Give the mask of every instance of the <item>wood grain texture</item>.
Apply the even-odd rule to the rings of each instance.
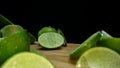
[[[75,68],[75,64],[76,60],[71,60],[70,58],[70,54],[73,50],[79,46],[79,44],[68,43],[66,47],[63,47],[63,46],[59,48],[51,50],[45,49],[40,46],[36,41],[35,43],[30,46],[33,47],[40,51],[43,55],[44,55],[54,64],[56,68]]]

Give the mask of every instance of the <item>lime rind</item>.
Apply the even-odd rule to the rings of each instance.
[[[51,32],[47,32],[49,33],[44,33],[38,37],[38,41],[40,45],[46,48],[53,49],[53,48],[57,48],[63,45],[64,41],[64,40],[63,36],[57,33]]]
[[[1,68],[9,68],[7,67],[12,68],[56,68],[52,65],[54,64],[50,64],[52,63],[50,62],[45,58],[44,57],[34,53],[28,52],[22,52],[20,53],[19,53],[15,55],[10,58],[3,64]],[[24,60],[24,61],[23,62],[23,60]]]
[[[81,46],[79,46],[74,50],[70,53],[70,58],[73,59],[77,59],[87,50],[91,48],[96,46],[97,42],[101,36],[101,32],[99,31],[97,31],[97,32],[93,34],[89,37],[88,36],[88,40],[87,38],[82,44],[79,45]]]
[[[120,55],[116,52],[113,50],[109,48],[103,47],[94,47],[90,49],[83,53],[81,57],[80,56],[76,64],[76,68],[87,68],[85,67],[90,68],[119,68],[120,66],[119,62],[120,64]]]
[[[41,28],[38,32],[38,37],[42,34],[48,32],[57,32],[56,29],[50,26],[48,26]]]
[[[67,41],[64,34],[61,29],[59,29],[57,30],[59,34],[61,34],[64,38],[64,42],[63,46],[67,46]]]
[[[22,31],[16,33],[8,36],[7,37],[3,37],[0,41],[0,57],[1,61],[0,59],[0,64],[1,64],[7,59],[11,56],[19,52],[25,51],[29,51],[30,47],[30,41],[26,30],[22,30]]]
[[[101,33],[102,37],[113,37],[105,31],[103,30],[101,30]]]
[[[100,40],[98,41],[98,45],[101,46],[110,48],[114,50],[120,54],[120,38],[112,37],[104,37],[100,38]]]

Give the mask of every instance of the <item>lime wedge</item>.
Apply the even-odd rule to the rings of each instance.
[[[120,55],[116,52],[113,50],[109,48],[103,47],[94,47],[90,49],[83,53],[82,55],[78,60],[76,64],[76,68],[120,68]]]
[[[0,14],[0,29],[5,26],[8,25],[12,25],[13,23],[5,17],[4,16]]]
[[[8,37],[3,37],[0,41],[0,64],[1,64],[7,59],[11,56],[19,52],[25,51],[29,51],[30,47],[30,41],[26,30],[21,30],[23,31],[20,31],[11,35],[7,36]]]
[[[76,49],[71,52],[70,57],[72,59],[77,59],[87,50],[91,48],[96,46],[97,42],[101,36],[101,32],[99,31],[97,31],[97,32],[93,34],[81,44],[80,45],[80,46],[76,48]]]
[[[2,68],[55,68],[48,60],[41,56],[34,53],[26,52],[22,52],[20,53],[19,53],[13,56],[4,63],[1,67]]]
[[[120,38],[114,37],[104,37],[100,38],[100,40],[98,41],[98,45],[101,46],[107,47],[112,49],[118,52],[119,54],[120,52]]]
[[[57,48],[63,45],[64,41],[64,40],[63,36],[57,33],[53,32],[49,32],[41,34],[38,38],[38,41],[40,45],[46,48],[53,49],[53,48]]]
[[[39,30],[38,33],[38,37],[42,34],[48,32],[57,32],[56,29],[50,26],[46,27],[44,27]]]
[[[22,30],[24,30],[21,26],[17,25],[8,25],[4,26],[1,30],[1,32],[3,37],[11,35],[18,32]]]
[[[101,30],[101,33],[102,37],[113,37],[105,31],[103,30]]]
[[[58,29],[58,33],[61,34],[64,38],[64,42],[63,46],[67,46],[67,41],[64,35],[64,34],[61,29]]]

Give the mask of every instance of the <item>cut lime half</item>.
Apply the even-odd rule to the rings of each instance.
[[[52,63],[51,65],[51,62],[50,62],[42,56],[39,55],[34,53],[28,52],[22,52],[17,54],[16,54],[10,58],[3,64],[1,68],[55,68]]]
[[[22,26],[18,25],[8,25],[4,26],[1,30],[1,33],[3,37],[11,35],[18,32],[22,30],[24,30]]]
[[[63,36],[57,33],[51,32],[47,32],[49,33],[45,33],[41,34],[38,38],[38,41],[40,45],[46,48],[52,49],[53,48],[57,48],[63,45],[64,44],[64,40]]]
[[[78,60],[76,64],[76,68],[120,68],[120,55],[116,52],[113,50],[109,48],[103,47],[94,47],[90,49],[85,52],[84,51],[84,55],[83,53],[82,55]]]

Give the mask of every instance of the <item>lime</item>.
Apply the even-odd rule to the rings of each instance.
[[[100,40],[98,41],[98,45],[101,46],[107,47],[112,49],[118,52],[119,54],[120,52],[120,38],[116,37],[104,37],[100,38]]]
[[[103,47],[94,47],[90,49],[83,53],[81,57],[80,56],[76,64],[76,68],[120,68],[120,55],[116,52],[113,50],[109,48]]]
[[[101,32],[99,31],[97,31],[97,32],[93,34],[81,44],[79,45],[81,46],[79,46],[74,50],[70,53],[70,58],[73,59],[77,59],[87,50],[91,48],[96,46],[97,42],[101,36]]]
[[[105,31],[103,30],[101,30],[101,33],[102,37],[113,37]]]
[[[38,37],[42,34],[48,32],[57,32],[56,29],[50,26],[46,27],[48,26],[41,28],[38,32]]]
[[[30,42],[27,31],[25,30],[21,30],[23,31],[20,31],[11,35],[7,36],[8,37],[3,37],[0,41],[0,64],[1,64],[7,59],[11,56],[19,52],[25,51],[29,51],[30,47]]]
[[[61,34],[64,38],[64,42],[63,46],[67,46],[67,41],[64,35],[64,34],[61,29],[58,29],[58,33]]]
[[[5,17],[4,16],[0,14],[0,29],[5,26],[8,25],[12,25],[13,23]]]
[[[7,60],[1,67],[2,68],[55,68],[53,64],[50,64],[52,63],[48,61],[48,60],[41,56],[34,53],[28,52],[23,52],[16,54]]]
[[[4,37],[10,35],[11,35],[18,32],[22,30],[24,30],[21,26],[17,25],[8,25],[4,26],[1,30],[2,36]]]
[[[63,36],[57,33],[53,32],[49,32],[41,34],[38,38],[38,41],[40,45],[46,48],[53,49],[53,48],[57,48],[63,45],[64,41],[64,40]]]

